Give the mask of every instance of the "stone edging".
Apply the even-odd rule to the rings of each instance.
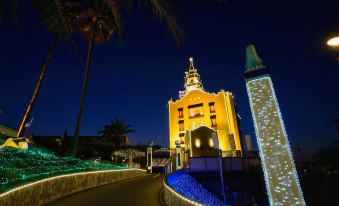
[[[122,169],[118,170],[110,170],[74,173],[74,174],[61,175],[45,179],[24,185],[13,189],[7,192],[0,194],[0,205],[3,206],[41,206],[56,200],[64,196],[90,188],[107,184],[126,179],[142,175],[146,173],[146,170],[136,169]]]

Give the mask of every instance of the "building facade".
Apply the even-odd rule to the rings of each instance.
[[[299,182],[284,124],[282,118],[279,106],[271,78],[270,77],[268,68],[264,66],[261,59],[259,58],[253,45],[251,45],[246,48],[246,73],[245,71],[246,86],[249,98],[256,134],[260,155],[264,173],[266,186],[268,193],[270,205],[305,205],[305,203]]]
[[[217,93],[210,93],[205,91],[196,67],[194,66],[192,57],[190,59],[190,65],[188,70],[185,74],[185,78],[184,91],[179,91],[179,100],[169,100],[168,104],[169,114],[169,120],[170,148],[175,149],[179,144],[183,151],[184,155],[183,163],[187,162],[188,157],[214,156],[218,154],[218,148],[223,151],[224,156],[240,156],[242,149],[239,132],[238,123],[238,117],[232,93],[222,90]]]

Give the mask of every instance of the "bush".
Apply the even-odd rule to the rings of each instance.
[[[4,192],[16,186],[37,180],[58,175],[86,171],[102,170],[121,169],[126,167],[111,165],[113,164],[101,163],[95,163],[89,160],[84,160],[73,157],[61,157],[43,148],[34,146],[30,149],[24,150],[10,147],[0,150],[0,193]]]

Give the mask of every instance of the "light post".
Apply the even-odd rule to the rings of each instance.
[[[331,48],[332,48],[335,54],[335,57],[338,64],[339,62],[339,36],[336,36],[331,38],[327,41],[327,45]]]
[[[179,140],[175,141],[176,149],[176,169],[178,170],[182,168],[182,163],[181,148],[181,142],[182,141]]]
[[[147,159],[147,169],[151,175],[152,171],[152,151],[153,141],[149,141],[147,144],[148,148],[147,146],[147,157],[146,155]]]

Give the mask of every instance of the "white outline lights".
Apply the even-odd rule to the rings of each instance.
[[[41,183],[60,178],[75,176],[80,175],[95,174],[104,173],[115,172],[134,171],[139,171],[146,172],[146,170],[134,168],[127,168],[129,169],[125,169],[107,170],[94,171],[84,172],[72,173],[70,174],[60,175],[44,179],[40,180],[30,183],[14,188],[6,192],[2,193],[0,193],[0,199],[12,193],[23,189],[28,188]]]
[[[256,133],[259,150],[263,168],[265,181],[269,199],[270,205],[306,205],[299,182],[293,158],[279,106],[271,79],[269,75],[266,74],[247,79],[246,80],[246,86],[249,98],[250,105]]]
[[[182,199],[186,204],[184,204],[189,206],[190,205],[202,206],[204,205],[200,203],[190,199],[180,194],[173,189],[164,181],[163,183],[165,187],[165,189],[169,190],[172,194],[178,198]]]

